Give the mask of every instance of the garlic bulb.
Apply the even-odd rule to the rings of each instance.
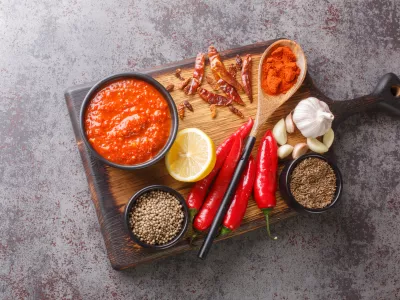
[[[299,102],[294,111],[293,116],[293,120],[296,126],[301,132],[303,136],[308,138],[310,137],[315,138],[324,135],[331,127],[332,122],[334,117],[326,103],[319,100],[313,97],[310,97]]]

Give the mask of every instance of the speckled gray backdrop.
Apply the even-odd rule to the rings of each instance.
[[[198,261],[195,251],[120,273],[113,271],[108,261],[63,96],[64,89],[72,85],[99,79],[112,73],[140,69],[190,57],[213,43],[221,50],[278,37],[289,37],[300,42],[308,56],[309,69],[319,87],[334,99],[352,98],[370,92],[380,76],[390,71],[400,74],[400,58],[399,1],[326,1],[304,0],[238,1],[199,1],[31,0],[0,0],[0,287],[0,299],[323,299],[400,299],[400,293],[400,198],[400,120],[375,112],[354,117],[343,123],[337,135],[335,147],[344,176],[345,192],[342,203],[336,210],[323,215],[296,217],[272,228],[281,237],[277,242],[270,242],[263,229],[217,244],[206,262]]]

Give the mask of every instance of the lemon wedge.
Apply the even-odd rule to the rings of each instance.
[[[209,174],[214,167],[216,160],[216,152],[214,143],[209,136],[199,129],[195,128],[187,128],[178,132],[176,139],[174,143],[167,154],[165,159],[166,167],[170,175],[176,180],[184,182],[193,182],[201,180]]]

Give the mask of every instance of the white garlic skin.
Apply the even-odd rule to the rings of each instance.
[[[327,104],[313,97],[310,97],[301,101],[300,101],[294,110],[293,115],[293,120],[296,126],[300,131],[304,137],[309,138],[309,137],[314,138],[324,135],[331,127],[334,116],[331,112]]]

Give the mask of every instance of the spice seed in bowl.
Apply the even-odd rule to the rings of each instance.
[[[135,236],[141,241],[150,245],[160,245],[168,243],[171,240],[179,233],[183,225],[184,215],[183,208],[179,201],[174,196],[167,192],[156,190],[144,194],[138,199],[136,204],[131,210],[129,221],[131,229]]]
[[[307,158],[300,162],[293,171],[290,182],[290,190],[296,201],[303,206],[310,209],[321,209],[331,204],[334,198],[336,190],[336,176],[331,166],[324,160],[317,158]]]

